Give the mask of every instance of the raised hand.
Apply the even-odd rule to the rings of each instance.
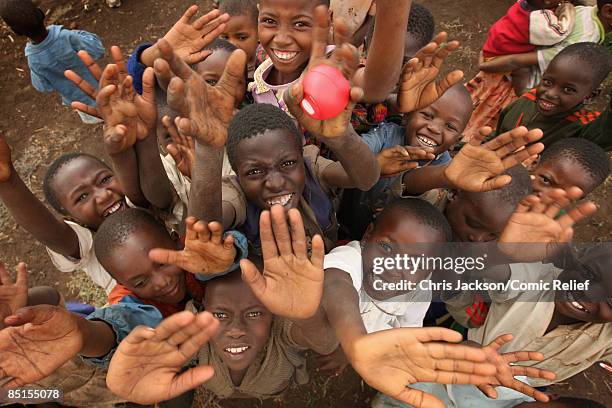
[[[198,10],[198,6],[192,5],[185,12],[169,31],[165,34],[163,38],[169,44],[180,59],[190,65],[198,63],[205,59],[211,52],[207,50],[202,49],[209,44],[223,32],[225,28],[225,24],[229,19],[229,14],[220,14],[219,10],[213,10],[202,16],[192,21]],[[160,57],[160,52],[157,44],[144,51],[141,57],[143,63],[148,66],[152,66],[155,59]]]
[[[446,58],[454,51],[458,49],[460,45],[458,41],[452,41],[444,44],[447,38],[447,33],[441,32],[435,37],[433,41],[418,51],[415,57],[408,62],[404,68],[401,76],[400,87],[397,98],[399,112],[405,113],[412,112],[429,106],[443,95],[448,89],[462,80],[463,72],[459,70],[452,71],[440,82],[436,84],[436,79]]]
[[[200,365],[181,373],[183,367],[191,358],[217,331],[219,324],[208,311],[196,315],[186,311],[172,315],[165,319],[154,329],[141,326],[134,329],[119,345],[110,363],[106,379],[107,385],[113,393],[135,403],[147,405],[171,399],[200,385],[212,377],[214,373],[213,367]]]
[[[444,173],[449,185],[453,188],[474,192],[483,192],[501,188],[511,182],[511,177],[502,173],[532,156],[540,153],[545,148],[542,143],[529,144],[539,140],[543,135],[542,131],[538,129],[529,130],[524,127],[519,127],[500,135],[488,142],[482,144],[483,140],[492,132],[491,128],[485,127],[480,130],[479,135],[473,137],[459,152],[445,169]]]
[[[318,309],[322,297],[324,276],[323,266],[324,250],[324,244],[322,238],[318,235],[312,238],[312,254],[309,260],[308,255],[305,231],[300,212],[295,209],[289,209],[288,214],[291,232],[287,224],[285,210],[279,205],[274,205],[270,211],[262,211],[260,219],[260,236],[263,255],[264,267],[263,274],[259,272],[256,266],[250,260],[242,260],[240,265],[242,269],[243,278],[249,285],[255,295],[271,313],[292,319],[306,319],[312,317]]]
[[[180,134],[175,124],[168,115],[162,118],[162,123],[171,138],[172,142],[166,146],[166,149],[175,161],[177,167],[182,174],[191,179],[192,170],[195,159],[195,143],[193,138]]]
[[[4,319],[16,313],[18,309],[27,306],[28,294],[27,268],[25,263],[21,262],[18,265],[16,269],[16,279],[14,283],[5,267],[5,265],[0,262],[0,329],[4,327]]]
[[[110,63],[105,69],[102,75],[103,78],[100,83],[103,87],[98,94],[96,100],[99,113],[105,122],[104,129],[104,140],[107,151],[111,155],[120,153],[133,146],[137,140],[145,139],[156,126],[157,110],[155,100],[155,92],[154,73],[152,68],[146,68],[143,77],[143,95],[138,95],[133,88],[131,76],[127,75],[119,85],[110,82],[118,82],[121,76],[119,67]]]
[[[101,87],[96,90],[95,86],[87,82],[75,72],[67,69],[64,73],[65,77],[71,81],[88,96],[95,100],[97,96],[98,91]],[[89,54],[87,51],[81,50],[76,53],[98,83],[102,76],[102,69]],[[117,83],[122,83],[127,75],[127,69],[120,48],[116,46],[111,46],[111,53],[114,63],[119,69],[119,77]],[[71,102],[71,107],[75,109],[96,117],[102,118],[97,108],[78,101]]]
[[[496,386],[502,386],[513,389],[537,400],[543,402],[549,402],[549,397],[545,394],[537,390],[523,382],[515,379],[514,376],[526,376],[532,378],[541,378],[549,380],[554,380],[556,376],[553,372],[532,367],[527,367],[513,364],[518,362],[535,361],[540,361],[544,360],[544,355],[538,352],[522,351],[512,352],[500,354],[499,350],[503,345],[512,340],[512,334],[506,334],[498,337],[482,349],[486,353],[488,362],[494,365],[497,369],[497,374],[489,379],[489,384],[478,385],[478,387],[484,394],[493,399],[497,398]]]
[[[549,258],[562,244],[570,242],[573,235],[573,224],[597,212],[597,207],[590,201],[583,202],[559,217],[560,211],[566,208],[573,202],[581,198],[583,193],[579,187],[572,187],[566,190],[558,189],[548,190],[540,196],[531,195],[527,197],[520,203],[508,222],[500,237],[498,246],[504,253],[524,262],[534,262]],[[527,244],[531,245],[516,245],[516,243]]]
[[[0,182],[4,182],[8,181],[11,175],[12,168],[11,149],[6,141],[3,136],[0,136]]]
[[[318,6],[315,10],[315,26],[312,33],[312,45],[310,61],[305,73],[312,68],[323,64],[332,66],[339,69],[350,82],[358,67],[358,53],[355,47],[349,43],[349,34],[345,23],[340,19],[334,19],[334,39],[336,47],[328,59],[325,52],[330,26],[329,18],[326,6]],[[301,80],[286,91],[283,98],[290,112],[303,127],[316,136],[330,138],[341,137],[345,135],[350,124],[350,119],[354,106],[363,97],[363,89],[356,87],[351,88],[349,102],[341,114],[335,117],[324,121],[315,119],[307,115],[302,109],[300,105],[303,99],[303,88]]]
[[[5,389],[19,387],[39,380],[46,377],[79,353],[83,344],[83,338],[78,321],[79,317],[62,308],[54,306],[41,305],[32,307],[22,308],[16,314],[5,319],[7,325],[16,327],[6,327],[0,331],[0,379]]]
[[[152,249],[149,254],[150,259],[158,263],[175,265],[191,273],[198,274],[215,274],[227,271],[234,261],[236,254],[233,235],[228,234],[224,239],[222,225],[218,222],[211,222],[207,224],[203,221],[199,221],[194,217],[188,217],[185,222],[187,230],[184,250],[176,251],[165,249]]]
[[[241,50],[237,50],[232,53],[222,76],[215,86],[210,85],[174,53],[168,42],[162,39],[158,43],[162,58],[155,61],[155,73],[169,72],[175,75],[169,82],[167,77],[162,80],[169,84],[167,89],[169,106],[180,114],[180,118],[176,122],[179,132],[187,136],[193,137],[202,143],[217,147],[223,147],[227,139],[227,128],[232,117],[237,103],[244,97],[245,87],[245,80],[246,54]]]
[[[443,343],[445,342],[461,342],[462,336],[457,332],[442,328],[398,328],[372,333],[361,337],[354,341],[347,353],[354,369],[370,386],[387,395],[416,407],[431,408],[444,408],[443,403],[434,396],[409,387],[412,384],[419,382],[435,382],[445,384],[472,384],[476,385],[487,384],[490,376],[496,375],[496,367],[486,362],[487,356],[483,350],[472,347]]]
[[[419,167],[417,160],[434,160],[435,156],[433,153],[434,148],[421,148],[409,146],[395,146],[383,150],[376,156],[381,169],[381,177],[394,177],[404,172]]]

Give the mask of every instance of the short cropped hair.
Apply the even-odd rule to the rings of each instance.
[[[84,153],[69,153],[61,156],[52,162],[45,175],[43,181],[43,192],[46,200],[52,208],[62,215],[68,215],[66,210],[62,205],[52,185],[56,176],[63,167],[74,160],[80,158],[87,158],[93,160],[110,169],[108,165],[98,158],[92,155]]]
[[[506,204],[512,208],[515,209],[522,199],[533,192],[532,181],[529,172],[521,163],[509,169],[505,172],[503,174],[511,176],[512,179],[510,183],[501,188],[481,193],[474,193],[484,198],[489,198],[498,202]]]
[[[114,250],[126,243],[129,238],[137,231],[145,229],[147,232],[158,233],[163,236],[169,235],[164,226],[159,222],[148,212],[142,209],[132,208],[114,213],[104,220],[94,236],[94,250],[97,258],[102,265],[106,268]]]
[[[391,201],[377,217],[374,221],[374,227],[384,219],[388,217],[395,210],[402,212],[406,216],[416,220],[422,225],[429,227],[439,233],[443,238],[447,242],[452,240],[452,230],[450,225],[441,211],[437,208],[428,202],[417,198],[404,198]]]
[[[240,141],[256,136],[270,130],[283,129],[289,131],[294,138],[296,145],[302,148],[302,135],[298,130],[293,120],[282,109],[270,104],[257,103],[246,106],[235,115],[231,121],[228,128],[228,137],[226,149],[229,161],[232,168],[236,171],[237,167],[235,155],[236,147]]]
[[[251,18],[257,25],[258,17],[257,0],[221,0],[219,5],[219,9],[222,14],[225,13],[229,14],[231,17],[240,16],[247,16]]]
[[[572,59],[583,63],[580,69],[588,69],[592,79],[592,86],[595,90],[606,78],[612,68],[612,56],[606,47],[592,42],[582,42],[569,45],[558,53],[552,61],[564,58]]]
[[[413,3],[411,9],[407,28],[407,32],[413,36],[413,38],[417,40],[419,49],[428,44],[434,38],[435,25],[435,21],[433,16],[429,9],[422,5],[417,3]]]
[[[590,177],[592,182],[590,191],[584,191],[585,194],[591,191],[604,182],[610,173],[610,161],[605,151],[598,145],[586,139],[580,138],[565,138],[554,143],[543,152],[541,156],[541,164],[554,160],[560,160],[565,159],[570,160],[578,164],[581,168],[585,170]]]
[[[228,41],[224,39],[218,38],[216,38],[209,44],[204,47],[203,50],[211,50],[209,51],[223,50],[231,53],[239,48],[237,48],[237,47]]]
[[[604,6],[608,4],[612,4],[612,0],[598,0],[597,2],[597,6],[600,11]]]
[[[45,27],[44,23],[45,19],[45,14],[31,0],[0,0],[0,15],[5,22],[16,34],[31,37],[44,31]]]

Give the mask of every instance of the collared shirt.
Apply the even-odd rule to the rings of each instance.
[[[94,60],[101,58],[104,54],[104,47],[97,35],[85,31],[64,29],[61,25],[52,25],[47,27],[48,35],[41,43],[36,44],[29,42],[25,48],[25,53],[31,73],[32,84],[38,91],[45,92],[57,91],[61,95],[63,103],[67,105],[74,101],[79,101],[91,105],[95,105],[95,101],[87,95],[63,75],[65,70],[72,70],[92,86],[97,87],[98,83],[77,55],[78,50],[86,50]]]

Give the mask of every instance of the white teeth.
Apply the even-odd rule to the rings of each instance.
[[[105,216],[107,217],[119,210],[121,206],[121,201],[119,201],[116,203],[108,209],[107,208]]]
[[[579,302],[573,301],[570,303],[576,308],[582,311],[587,312],[589,311],[583,307]]]
[[[269,200],[267,200],[267,205],[272,206],[278,204],[284,206],[288,204],[293,196],[293,194],[286,194],[288,195],[279,196]]]
[[[423,144],[430,147],[437,147],[438,145],[435,141],[429,138],[423,136],[417,135],[417,139]]]
[[[551,103],[544,101],[540,100],[540,106],[546,110],[550,110],[550,109],[554,108],[555,105]]]
[[[230,353],[231,354],[240,354],[246,351],[249,347],[247,346],[242,346],[244,347],[239,347],[233,348],[235,347],[226,348],[225,351]]]
[[[298,53],[296,52],[289,52],[285,51],[273,50],[274,53],[277,58],[281,60],[290,60],[294,58]]]

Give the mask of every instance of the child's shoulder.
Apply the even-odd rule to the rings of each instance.
[[[568,115],[566,118],[569,122],[576,123],[580,125],[587,125],[592,122],[600,116],[600,111],[591,111],[585,108],[581,108]]]

